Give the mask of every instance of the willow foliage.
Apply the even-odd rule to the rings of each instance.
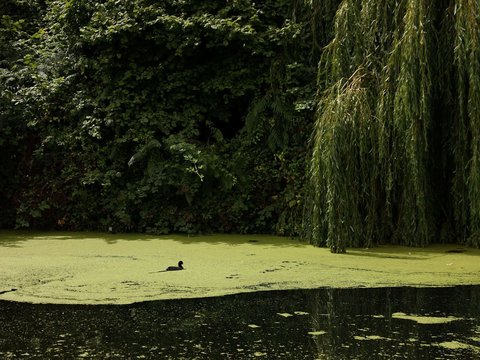
[[[431,242],[456,240],[480,247],[480,29],[479,24],[480,0],[453,1],[379,0],[344,0],[336,10],[333,38],[324,49],[319,67],[316,124],[312,138],[312,152],[310,168],[310,200],[304,218],[305,235],[315,244],[329,246],[334,252],[342,252],[348,246],[370,246],[377,243],[389,242],[423,247]],[[453,111],[444,104],[453,104]]]
[[[455,119],[454,134],[455,173],[453,189],[455,202],[454,207],[455,220],[458,230],[470,245],[480,246],[480,0],[463,0],[456,3],[454,8],[455,18],[455,35],[454,64],[456,77],[457,110]]]

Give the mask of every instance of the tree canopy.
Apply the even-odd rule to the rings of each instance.
[[[422,246],[435,242],[456,242],[480,247],[480,0],[417,1],[413,0],[317,0],[275,1],[221,0],[204,2],[189,0],[140,1],[88,0],[4,0],[0,6],[0,226],[21,228],[108,229],[157,233],[178,232],[262,232],[300,236],[340,253],[348,246],[372,246],[381,242]]]
[[[311,7],[286,1],[166,1],[91,1],[87,0],[51,1],[8,0],[1,8],[1,64],[0,153],[2,158],[0,208],[0,226],[104,230],[111,225],[119,231],[166,232],[202,232],[206,231],[298,233],[302,210],[301,193],[304,181],[306,148],[313,121],[316,71],[320,48],[327,41],[313,35],[315,26],[322,26],[322,19],[314,21]]]

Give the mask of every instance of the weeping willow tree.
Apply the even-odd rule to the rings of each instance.
[[[415,246],[424,246],[432,242],[453,241],[480,247],[480,0],[443,0],[437,1],[399,0],[343,0],[336,10],[332,40],[324,49],[319,66],[316,123],[311,142],[312,152],[309,174],[310,188],[304,221],[305,235],[313,244],[328,246],[335,252],[343,252],[347,246],[369,246],[387,242]]]
[[[455,23],[455,37],[454,58],[456,103],[457,107],[454,120],[453,151],[455,155],[455,175],[453,185],[455,223],[457,230],[467,244],[478,247],[480,246],[480,0],[464,0],[457,1],[454,8]]]

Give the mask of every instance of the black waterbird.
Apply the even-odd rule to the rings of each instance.
[[[185,269],[183,267],[183,261],[179,261],[178,264],[178,266],[170,266],[165,270],[168,271],[172,271],[181,270]]]

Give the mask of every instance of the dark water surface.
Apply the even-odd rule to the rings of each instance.
[[[480,359],[480,285],[444,288],[327,289],[261,292],[212,298],[147,302],[130,305],[89,306],[81,305],[37,305],[0,301],[0,358],[87,359],[326,359]]]

